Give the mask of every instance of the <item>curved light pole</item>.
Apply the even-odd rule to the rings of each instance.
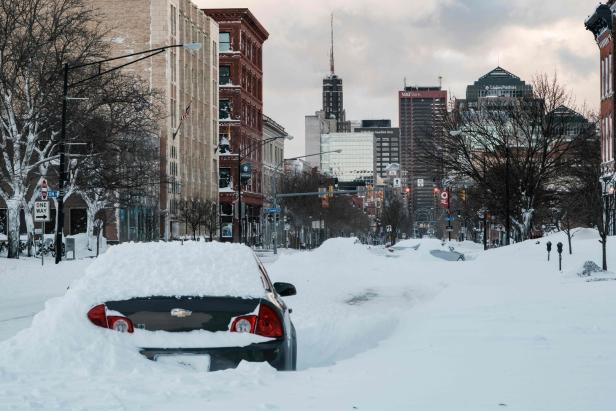
[[[250,149],[242,155],[242,151],[238,151],[238,172],[237,176],[238,186],[238,241],[241,245],[243,239],[242,238],[242,220],[243,222],[242,213],[242,202],[241,197],[242,193],[241,184],[242,186],[241,175],[241,167],[242,161],[246,159],[249,155],[257,149],[260,149],[264,145],[268,143],[279,139],[283,139],[292,140],[293,136],[287,134],[283,136],[278,136],[263,140],[254,145],[249,145],[246,149]]]
[[[175,48],[182,47],[190,51],[195,51],[201,48],[201,43],[187,43],[167,46],[152,49],[111,58],[99,60],[93,62],[80,64],[74,66],[64,63],[63,70],[63,93],[62,104],[61,131],[59,141],[59,193],[57,202],[58,206],[58,216],[57,227],[55,237],[55,263],[58,264],[62,258],[62,243],[64,219],[64,186],[67,179],[65,168],[65,149],[66,127],[67,101],[71,99],[68,95],[68,89],[76,86],[127,66],[160,54],[171,48]],[[69,84],[69,72],[78,69],[98,65],[98,73],[86,78]],[[130,57],[138,56],[146,54],[144,56],[132,61],[101,71],[102,64]]]

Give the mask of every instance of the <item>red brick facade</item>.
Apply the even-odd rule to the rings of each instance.
[[[244,221],[242,227],[243,236],[250,245],[259,242],[260,230],[260,216],[263,203],[262,170],[262,152],[260,145],[263,139],[262,117],[263,107],[263,92],[262,47],[269,34],[248,9],[205,9],[204,12],[219,24],[220,91],[219,106],[221,111],[219,132],[221,141],[227,140],[230,145],[230,153],[223,148],[220,152],[220,161],[221,181],[228,172],[231,178],[231,183],[228,187],[221,187],[219,198],[221,205],[221,226],[222,240],[230,241],[230,224],[232,224],[233,237],[237,240],[238,232],[237,203],[239,156],[243,165],[249,163],[252,169],[251,178],[248,183],[242,186],[242,197]],[[229,76],[223,78],[227,71]]]

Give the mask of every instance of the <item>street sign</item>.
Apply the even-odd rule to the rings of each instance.
[[[424,187],[424,179],[422,178],[418,178],[417,181],[417,186],[420,187]]]
[[[446,230],[448,232],[452,232],[453,230],[453,228],[451,227],[447,227]]]
[[[58,198],[59,196],[59,191],[47,191],[47,194],[48,198]]]
[[[391,225],[387,225],[386,228],[386,232],[392,232],[392,227]]]
[[[451,215],[447,216],[447,221],[455,221],[455,216]]]
[[[401,186],[401,179],[399,178],[394,178],[393,181],[393,187],[396,188],[400,188]]]
[[[290,224],[286,223],[284,226],[284,230],[287,231],[291,230],[290,229]]]
[[[269,214],[274,214],[282,212],[280,207],[275,207],[277,208],[267,208],[266,211]]]
[[[449,204],[449,195],[447,190],[443,190],[440,195],[441,199],[440,202],[443,207],[447,208]]]
[[[34,221],[39,222],[46,222],[50,221],[50,212],[49,203],[46,201],[36,201],[34,205]]]
[[[40,196],[41,200],[46,201],[48,196],[48,184],[46,179],[42,179],[40,185],[40,189],[41,191]]]
[[[251,169],[251,163],[242,163],[240,167],[240,177],[242,181],[246,181],[251,179],[252,175]]]

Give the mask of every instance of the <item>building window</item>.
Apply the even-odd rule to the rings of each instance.
[[[229,168],[220,168],[219,173],[219,188],[226,188],[231,186],[231,169]]]
[[[225,99],[221,99],[219,103],[219,119],[231,119],[231,110],[230,101]]]
[[[228,65],[221,65],[219,68],[219,84],[222,85],[231,84],[231,67]]]
[[[232,50],[231,49],[230,33],[228,32],[220,32],[219,35],[219,48],[220,52],[224,52]]]

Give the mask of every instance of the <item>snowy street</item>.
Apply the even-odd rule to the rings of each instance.
[[[82,275],[91,259],[40,268],[40,261],[23,259],[19,261],[4,260],[0,266],[2,282],[0,316],[0,401],[5,409],[162,409],[401,410],[502,409],[529,410],[609,410],[616,402],[611,386],[616,376],[616,276],[609,274],[579,278],[584,260],[598,260],[600,249],[591,231],[581,231],[574,239],[574,255],[563,254],[563,273],[558,272],[556,252],[547,263],[544,238],[486,252],[473,243],[451,243],[469,258],[465,262],[448,261],[435,257],[433,250],[449,251],[436,240],[406,240],[394,251],[354,244],[352,239],[332,239],[313,252],[283,253],[278,259],[264,258],[273,281],[289,281],[297,286],[298,295],[286,298],[298,334],[298,372],[277,372],[267,364],[241,363],[238,369],[204,373],[155,363],[109,346],[122,341],[109,338],[91,346],[72,343],[80,336],[67,336],[65,348],[53,344],[63,336],[46,341],[46,332],[55,329],[43,311],[30,329],[30,315],[44,307],[46,299],[62,295],[68,283]],[[616,248],[611,240],[609,265],[616,265]],[[565,236],[555,235],[550,241],[562,241]],[[58,299],[45,310],[52,311]]]

